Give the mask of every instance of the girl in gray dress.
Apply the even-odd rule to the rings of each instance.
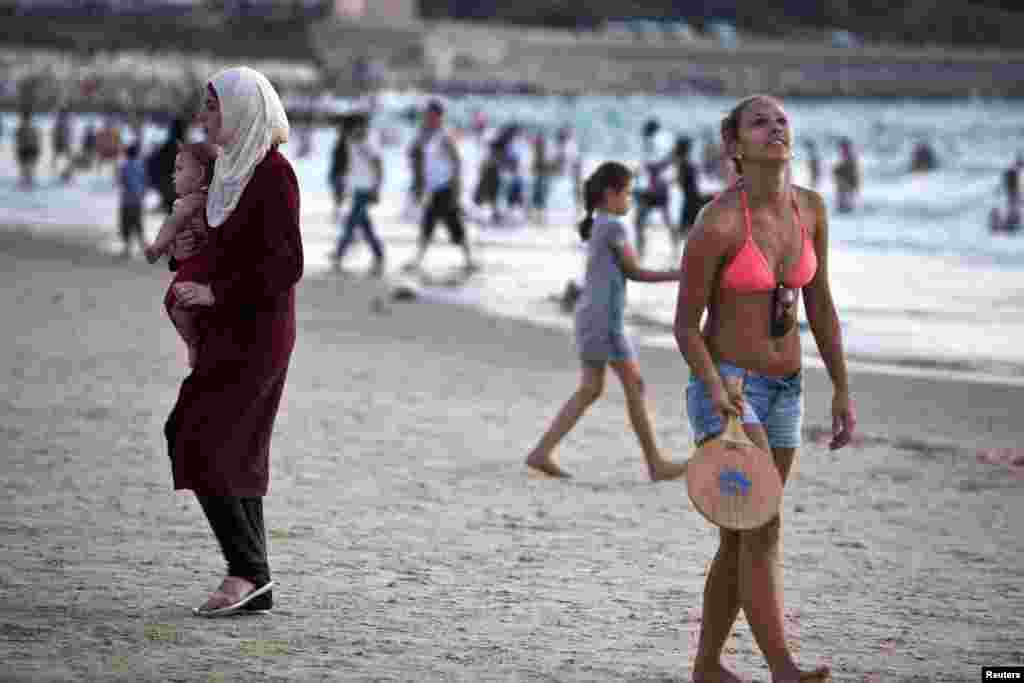
[[[685,463],[674,463],[663,458],[656,446],[644,395],[644,385],[640,372],[635,350],[624,329],[624,309],[627,279],[645,282],[679,281],[679,269],[661,271],[642,268],[627,235],[625,226],[618,218],[630,210],[632,191],[632,172],[620,162],[604,162],[587,180],[584,186],[586,216],[579,225],[580,236],[588,243],[587,267],[583,289],[576,307],[575,322],[576,343],[582,366],[581,385],[562,408],[526,461],[528,467],[553,477],[569,477],[568,473],[561,469],[552,453],[559,442],[573,427],[590,405],[598,399],[603,391],[606,365],[610,365],[621,381],[625,392],[630,421],[641,445],[649,475],[654,481],[677,478],[685,472]]]

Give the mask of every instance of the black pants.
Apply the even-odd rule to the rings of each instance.
[[[450,186],[445,186],[431,194],[427,207],[422,218],[420,240],[423,245],[428,244],[432,239],[434,229],[438,220],[443,221],[447,227],[451,243],[458,245],[463,244],[465,237],[465,230],[463,225],[459,200]]]
[[[271,580],[266,549],[266,537],[263,518],[262,497],[217,497],[197,496],[225,556],[228,566],[228,575],[245,578],[259,587]]]

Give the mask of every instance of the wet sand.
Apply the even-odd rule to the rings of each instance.
[[[273,445],[271,491],[266,503],[277,608],[272,615],[201,621],[189,613],[220,581],[224,562],[193,496],[173,492],[161,429],[185,371],[185,351],[159,306],[169,274],[138,260],[121,261],[85,245],[0,231],[0,309],[7,324],[2,347],[4,445],[0,635],[3,680],[246,681],[687,681],[698,632],[703,576],[715,548],[715,534],[689,504],[683,483],[649,484],[627,421],[622,390],[610,376],[606,394],[560,448],[561,463],[577,477],[568,482],[530,480],[521,460],[576,384],[578,369],[568,334],[445,304],[391,301],[387,284],[351,276],[305,279],[299,289],[299,334]],[[829,419],[830,387],[822,371],[807,369],[806,441],[784,499],[784,558],[788,624],[802,664],[831,663],[836,681],[971,681],[985,664],[1024,664],[1024,508],[1022,467],[1014,465],[1024,388],[857,374],[852,379],[864,436],[855,447],[831,454],[823,444]],[[685,458],[691,445],[682,393],[688,371],[676,352],[645,348],[640,354],[659,443],[674,458]],[[742,616],[725,659],[755,682],[771,680]]]

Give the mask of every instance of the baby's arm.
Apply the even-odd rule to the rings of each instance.
[[[169,250],[178,233],[186,223],[188,218],[200,204],[196,201],[192,201],[190,197],[183,197],[174,201],[171,212],[163,223],[154,242],[145,250],[146,257],[149,262],[153,263]]]

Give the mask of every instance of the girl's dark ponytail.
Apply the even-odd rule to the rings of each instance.
[[[623,164],[616,162],[604,162],[586,180],[583,188],[585,216],[578,225],[579,234],[582,240],[587,241],[590,236],[594,221],[594,213],[598,208],[602,208],[606,191],[610,189],[621,191],[627,186],[632,177],[632,172]]]
[[[580,236],[583,241],[589,240],[594,220],[593,216],[595,209],[595,194],[593,190],[595,176],[593,175],[585,181],[583,189],[584,200],[585,216],[578,225],[578,229]]]

